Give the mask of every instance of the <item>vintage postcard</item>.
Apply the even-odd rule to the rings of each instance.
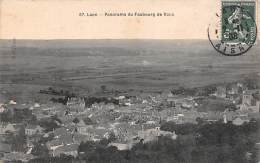
[[[259,0],[100,0],[0,0],[0,163],[202,163],[260,163],[260,74],[259,15]]]

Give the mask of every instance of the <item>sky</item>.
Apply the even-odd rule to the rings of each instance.
[[[220,12],[220,0],[130,0],[67,0],[0,0],[0,39],[62,39],[207,39],[207,28],[209,24],[217,23],[216,14]],[[131,12],[152,13],[162,13],[166,12],[175,14],[174,16],[146,17],[138,17],[134,16],[128,17],[108,17],[104,16],[105,12],[110,13],[126,13]],[[97,17],[83,16],[79,16],[80,12],[89,13],[98,13]]]

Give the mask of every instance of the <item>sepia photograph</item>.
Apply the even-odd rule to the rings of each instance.
[[[91,0],[87,1],[77,0],[0,0],[0,163],[260,163],[260,49],[257,28],[259,20],[258,0],[198,0],[194,1],[186,0],[135,0],[131,1],[117,0]]]

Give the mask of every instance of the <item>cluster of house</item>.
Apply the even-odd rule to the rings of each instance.
[[[236,125],[241,125],[245,122],[248,122],[250,118],[250,113],[259,113],[260,105],[260,100],[256,97],[260,90],[248,90],[244,88],[242,84],[237,83],[231,85],[227,88],[226,86],[218,86],[213,96],[232,101],[239,109],[235,111],[216,112],[200,112],[196,110],[199,106],[196,101],[196,97],[185,97],[182,95],[174,95],[169,91],[158,94],[143,94],[139,96],[127,97],[122,95],[116,98],[119,102],[119,106],[112,103],[96,103],[87,108],[84,99],[75,97],[69,98],[66,105],[56,103],[40,104],[36,103],[32,105],[28,106],[38,121],[55,116],[60,120],[56,123],[60,126],[52,131],[46,132],[43,128],[38,125],[28,125],[24,126],[25,130],[27,149],[24,153],[12,151],[9,144],[6,144],[1,141],[0,148],[0,157],[7,160],[18,159],[25,161],[34,157],[31,153],[34,147],[35,142],[37,143],[43,137],[49,140],[45,144],[51,156],[70,155],[76,157],[78,154],[78,148],[81,142],[92,141],[99,141],[104,138],[108,139],[112,134],[116,137],[108,146],[114,146],[121,150],[130,149],[136,142],[147,142],[156,140],[161,136],[166,136],[173,139],[177,139],[177,135],[173,132],[160,131],[160,123],[162,120],[167,121],[172,121],[179,124],[186,123],[197,123],[198,117],[212,121],[223,119],[224,124],[230,121]],[[0,137],[9,133],[17,133],[19,130],[19,124],[4,123],[6,124],[0,124]],[[19,105],[13,101],[7,105],[0,104],[0,114],[8,109],[8,105]]]
[[[228,86],[224,85],[217,86],[217,90],[215,94],[213,94],[217,97],[223,98],[231,100],[234,104],[237,104],[237,106],[240,110],[247,111],[256,112],[256,113],[260,111],[260,98],[259,93],[260,95],[260,89],[258,89],[248,90],[243,84],[239,83],[233,83],[229,85]]]
[[[1,123],[0,126],[0,135],[1,139],[0,144],[0,152],[1,160],[13,161],[14,160],[20,160],[25,162],[35,157],[29,152],[29,153],[25,151],[23,152],[14,150],[11,148],[11,144],[7,144],[6,141],[10,136],[10,134],[13,135],[18,135],[18,134],[22,129],[23,128],[22,124]],[[43,128],[39,127],[41,126],[27,125],[24,129],[24,133],[27,137],[28,138],[26,141],[26,146],[28,149],[28,151],[32,150],[33,145],[32,147],[31,141],[29,141],[30,136],[39,134],[43,133]]]
[[[0,151],[2,159],[11,161],[17,159],[24,161],[28,161],[34,157],[31,153],[36,143],[43,137],[51,139],[44,144],[49,149],[49,154],[53,156],[59,156],[62,154],[67,155],[71,155],[75,157],[78,155],[77,150],[81,142],[92,141],[99,141],[105,138],[109,138],[111,133],[115,134],[116,140],[108,145],[116,146],[120,150],[127,149],[121,147],[124,146],[130,148],[135,143],[141,140],[145,142],[154,140],[160,136],[168,136],[174,139],[177,136],[173,133],[168,133],[159,130],[159,124],[157,120],[149,119],[150,116],[147,111],[140,115],[140,112],[127,111],[129,106],[124,106],[123,110],[111,104],[93,104],[92,108],[87,108],[81,112],[75,111],[76,105],[82,105],[78,103],[74,105],[70,103],[67,107],[57,104],[52,105],[48,104],[41,105],[39,104],[29,107],[32,112],[39,121],[52,116],[55,115],[61,120],[60,127],[52,131],[46,133],[43,128],[38,125],[27,124],[24,128],[24,133],[26,136],[26,142],[27,150],[23,152],[12,151],[9,143],[1,145],[2,149]],[[8,132],[17,134],[20,128],[17,124],[5,123],[7,124],[1,124],[0,129],[0,134],[5,136]],[[134,121],[122,120],[122,117],[133,114],[138,115],[133,118]],[[83,119],[87,117],[96,121],[99,123],[93,124],[86,124]],[[139,124],[135,122],[138,118],[142,118],[146,120]],[[98,119],[107,119],[111,122],[109,123],[105,123]],[[79,121],[73,121],[76,117]],[[112,115],[114,118],[110,119]]]
[[[257,90],[247,90],[243,92],[242,97],[242,102],[239,106],[241,111],[248,111],[252,112],[259,113],[260,109],[260,101],[259,97],[254,97],[254,95],[259,95],[260,91],[259,89],[255,89]]]
[[[83,111],[85,107],[85,102],[84,98],[80,97],[82,98],[73,97],[69,97],[66,104],[68,107],[74,110],[81,111]]]
[[[260,111],[260,89],[258,89],[248,90],[243,84],[239,83],[233,83],[228,86],[222,85],[223,86],[218,86],[217,89],[216,93],[214,95],[221,98],[230,100],[234,104],[236,105],[237,110],[235,111],[229,111],[225,110],[221,115],[223,116],[224,123],[231,122],[235,125],[241,125],[245,122],[249,122],[250,119],[255,117],[259,115]]]
[[[235,98],[237,94],[238,95],[243,93],[243,91],[247,90],[247,86],[246,88],[242,83],[232,83],[228,85],[220,85],[216,87],[216,91],[214,95],[221,98]]]

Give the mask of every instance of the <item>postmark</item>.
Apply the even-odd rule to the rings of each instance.
[[[219,21],[216,26],[209,26],[208,31],[208,37],[211,44],[215,50],[224,55],[229,56],[236,56],[244,54],[254,46],[256,42],[257,35],[256,14],[256,1],[240,1],[236,0],[234,1],[221,1],[221,13],[216,15]]]

